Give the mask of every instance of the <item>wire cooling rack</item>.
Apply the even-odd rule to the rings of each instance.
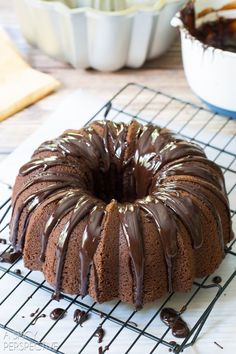
[[[30,343],[28,348],[38,348],[42,347],[52,352],[69,354],[76,353],[101,353],[122,354],[133,353],[137,354],[160,353],[160,349],[165,347],[177,353],[194,344],[219,297],[223,294],[236,275],[235,266],[235,240],[226,248],[226,258],[216,274],[222,276],[223,280],[221,284],[213,284],[212,277],[196,280],[190,293],[184,294],[172,293],[160,300],[145,306],[143,310],[136,312],[131,306],[115,301],[100,305],[94,302],[88,297],[82,300],[78,297],[65,295],[58,305],[49,295],[54,291],[44,280],[41,273],[29,271],[23,267],[22,260],[18,260],[12,264],[0,263],[0,327],[15,336],[15,343],[19,337]],[[121,90],[91,119],[109,119],[117,121],[129,121],[134,118],[144,123],[152,122],[171,129],[183,137],[194,141],[202,146],[209,157],[220,165],[224,174],[231,207],[233,225],[236,220],[236,150],[235,122],[231,119],[219,116],[206,109],[149,88],[132,83],[127,85]],[[191,328],[189,336],[182,340],[172,337],[170,329],[161,322],[159,316],[161,309],[166,306],[173,307],[179,311],[185,309],[183,316]],[[7,239],[11,207],[10,202],[11,187],[0,183],[0,237]],[[66,310],[66,317],[59,321],[41,318],[43,313],[48,315],[52,309],[59,306]],[[81,327],[72,321],[73,313],[76,307],[86,311],[90,319]],[[96,329],[100,323],[106,332],[103,343],[99,344],[94,336]],[[10,248],[9,244],[0,244],[0,254]],[[21,275],[15,270],[21,268]],[[29,314],[37,309],[36,314]],[[18,294],[23,294],[23,299]]]

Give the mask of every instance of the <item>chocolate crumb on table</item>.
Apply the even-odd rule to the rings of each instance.
[[[31,317],[33,317],[39,312],[40,308],[37,308],[36,311],[31,313],[30,316]]]

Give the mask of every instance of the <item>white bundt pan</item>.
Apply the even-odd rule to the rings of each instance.
[[[185,0],[172,0],[146,1],[149,5],[140,5],[140,1],[136,1],[136,5],[125,8],[125,4],[132,4],[132,0],[116,0],[110,1],[86,0],[64,0],[64,2],[39,0],[15,0],[15,5],[23,34],[28,42],[38,47],[50,56],[70,63],[76,68],[92,68],[102,71],[115,71],[125,66],[133,68],[141,67],[146,60],[157,58],[167,50],[175,38],[176,32],[170,25],[171,19],[183,4]],[[84,3],[94,7],[84,7]],[[113,4],[111,9],[108,5]]]

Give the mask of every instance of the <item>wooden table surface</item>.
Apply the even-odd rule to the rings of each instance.
[[[28,136],[36,130],[52,111],[57,107],[59,102],[69,93],[78,88],[82,88],[107,100],[122,87],[129,82],[137,82],[197,103],[198,99],[192,93],[186,81],[183,70],[181,56],[179,41],[178,40],[164,56],[154,61],[147,62],[144,67],[138,70],[129,69],[127,68],[115,73],[102,73],[92,70],[75,70],[71,66],[52,59],[45,55],[39,50],[28,45],[22,37],[15,13],[13,0],[0,0],[0,24],[8,33],[31,66],[44,72],[51,74],[60,81],[62,85],[60,90],[8,119],[0,124],[0,161],[10,153]]]

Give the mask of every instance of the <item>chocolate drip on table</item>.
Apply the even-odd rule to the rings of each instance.
[[[92,263],[94,255],[98,246],[101,232],[102,228],[102,224],[104,217],[106,213],[103,207],[95,206],[90,214],[88,222],[86,226],[82,237],[82,241],[80,254],[81,264],[81,293],[80,291],[82,297],[87,294],[88,282],[88,278],[90,267]]]
[[[175,310],[171,308],[163,308],[160,314],[160,317],[163,322],[164,323],[172,329],[172,334],[176,337],[180,338],[184,338],[188,336],[190,331],[187,325],[180,316],[180,314]]]
[[[99,325],[96,330],[94,334],[95,337],[98,337],[98,343],[102,343],[104,335],[105,335],[105,332],[101,325]]]
[[[74,322],[75,322],[81,326],[82,326],[83,323],[88,320],[89,315],[86,312],[79,309],[76,309],[74,312],[73,318]]]
[[[40,308],[37,308],[34,313],[33,311],[30,315],[30,317],[33,317],[39,312]]]
[[[86,221],[81,241],[80,258],[80,295],[85,296],[88,292],[90,271],[107,215],[106,206],[113,198],[117,201],[121,231],[125,236],[132,264],[134,296],[134,302],[137,309],[142,308],[145,257],[142,224],[142,215],[146,216],[154,223],[161,241],[166,263],[169,291],[173,292],[172,263],[178,252],[177,235],[180,222],[184,225],[191,239],[193,249],[201,248],[203,242],[199,208],[190,197],[192,195],[206,204],[217,222],[219,241],[224,245],[222,226],[222,221],[214,207],[204,193],[204,189],[214,193],[228,209],[222,172],[215,164],[207,159],[203,150],[191,142],[184,141],[167,130],[151,125],[143,126],[139,124],[133,142],[134,149],[131,156],[126,156],[127,148],[127,135],[129,124],[99,121],[80,131],[67,131],[58,138],[44,143],[35,152],[31,161],[20,168],[20,177],[28,178],[22,188],[14,197],[12,218],[10,230],[11,242],[17,250],[23,250],[29,224],[33,213],[41,206],[46,207],[52,203],[55,203],[54,211],[49,217],[41,237],[41,248],[40,261],[44,263],[49,240],[55,228],[67,216],[67,221],[57,240],[56,257],[55,295],[59,296],[62,286],[62,276],[69,242],[74,231],[81,221]],[[196,178],[202,191],[194,192],[194,182],[185,181],[186,177]],[[25,200],[21,197],[27,190],[31,191]],[[27,209],[27,215],[22,223],[23,211]],[[23,229],[21,237],[18,236],[20,224]],[[58,167],[64,170],[59,172]]]
[[[38,316],[36,317],[35,318],[32,322],[31,325],[35,325],[40,318],[45,318],[46,316],[47,315],[43,313]]]
[[[216,222],[217,226],[219,241],[221,246],[223,258],[225,256],[224,247],[224,241],[222,237],[223,231],[222,227],[223,221],[220,216],[213,204],[210,202],[209,198],[200,191],[198,190],[196,193],[195,187],[185,182],[184,184],[182,181],[177,181],[173,182],[169,182],[165,183],[164,184],[163,186],[166,192],[166,190],[176,193],[176,191],[183,191],[188,193],[205,204],[210,210],[214,217]],[[200,209],[196,214],[196,218],[198,218],[200,214]],[[211,192],[212,192],[212,188],[208,188]],[[200,221],[198,220],[194,220],[198,222]]]
[[[15,274],[20,275],[22,274],[21,270],[19,269],[15,269],[14,272]]]
[[[64,262],[68,245],[69,239],[74,229],[83,218],[88,215],[88,214],[95,205],[94,201],[84,196],[82,196],[77,202],[74,208],[73,213],[70,219],[65,226],[63,230],[59,236],[57,243],[56,256],[56,274],[55,285],[56,291],[60,291],[61,280]]]
[[[127,324],[129,324],[135,327],[138,327],[138,324],[136,322],[132,321],[128,321]]]
[[[65,309],[61,308],[55,308],[55,309],[51,311],[50,316],[51,319],[54,320],[58,320],[63,318],[66,314],[66,313]]]
[[[215,276],[215,278],[214,276],[212,280],[214,284],[220,284],[222,282],[222,278],[219,276]]]
[[[22,254],[22,253],[18,251],[14,251],[14,249],[9,249],[11,250],[6,251],[1,255],[0,256],[0,262],[4,262],[12,264],[16,262],[17,260],[21,258]]]

